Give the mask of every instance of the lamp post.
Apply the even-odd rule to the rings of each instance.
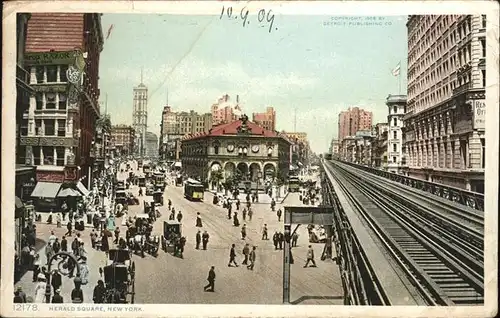
[[[260,180],[262,177],[262,173],[260,170],[257,175],[256,190],[256,202],[259,202],[259,184]]]
[[[73,262],[75,268],[76,266],[77,273],[74,279],[75,288],[77,285],[81,285],[80,271],[80,267],[76,258],[71,254],[67,252],[60,252],[55,254],[49,259],[48,264],[46,276],[46,288],[45,293],[46,303],[50,303],[51,289],[51,269],[52,261],[57,258],[62,256],[62,257],[67,259],[66,263],[67,262]],[[66,271],[59,269],[59,272],[64,276],[68,276],[75,269],[68,264],[68,269],[72,270],[67,272]],[[64,262],[60,262],[58,267],[61,267]]]

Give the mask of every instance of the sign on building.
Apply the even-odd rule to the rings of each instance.
[[[39,65],[64,65],[73,64],[75,61],[75,51],[65,51],[63,52],[50,52],[30,53],[26,53],[24,57],[24,61],[26,66]]]
[[[474,100],[473,103],[473,129],[485,129],[485,111],[486,113],[485,100],[480,99],[482,100]]]

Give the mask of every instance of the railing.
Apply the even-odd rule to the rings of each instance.
[[[373,168],[355,164],[350,162],[338,160],[351,166],[400,183],[419,190],[425,191],[440,197],[469,207],[477,210],[484,211],[484,196],[482,193],[474,192],[442,184],[433,183],[428,181],[410,177]]]
[[[30,73],[19,65],[18,63],[16,66],[16,83],[20,84],[23,88],[27,90],[31,90],[30,81]]]

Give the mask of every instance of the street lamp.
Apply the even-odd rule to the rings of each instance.
[[[256,190],[256,202],[259,202],[259,184],[260,180],[262,177],[262,173],[260,170],[257,175]]]
[[[45,291],[46,303],[50,303],[51,289],[51,269],[52,261],[60,257],[67,258],[67,262],[74,262],[74,267],[68,265],[68,272],[60,269],[59,272],[64,276],[69,276],[76,266],[77,273],[74,279],[75,286],[80,286],[82,281],[80,277],[80,267],[78,261],[75,256],[67,252],[60,252],[55,254],[50,258],[48,262],[48,266],[46,276],[46,289]],[[58,267],[61,267],[64,262],[60,262]]]

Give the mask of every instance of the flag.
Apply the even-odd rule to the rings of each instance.
[[[400,61],[397,66],[392,70],[392,75],[395,76],[399,76],[400,74]]]
[[[109,28],[108,29],[107,33],[106,40],[108,39],[114,26],[114,24],[111,24]]]

